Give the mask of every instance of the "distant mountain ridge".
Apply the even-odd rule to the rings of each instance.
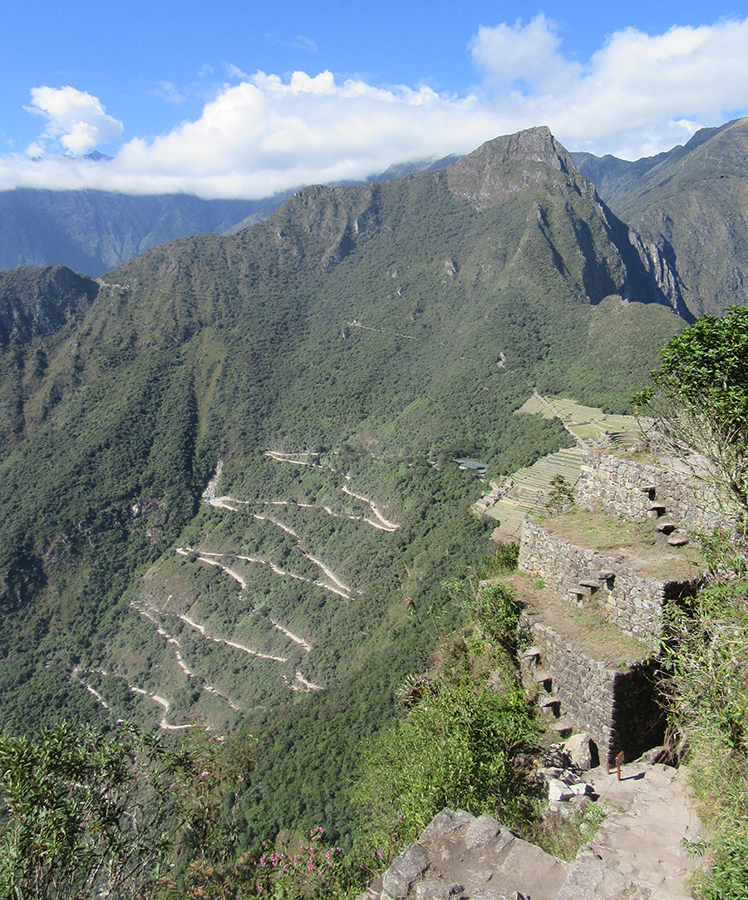
[[[56,191],[19,188],[14,190],[0,192],[0,269],[10,269],[22,266],[43,266],[63,264],[76,271],[95,277],[153,247],[177,238],[208,232],[224,233],[267,217],[280,206],[287,194],[256,201],[232,200],[205,200],[189,195],[131,195],[101,191]]]
[[[620,217],[636,229],[644,240],[654,245],[677,274],[678,287],[692,315],[723,313],[730,305],[745,305],[748,301],[748,119],[742,118],[716,128],[701,129],[687,144],[653,157],[630,163],[613,157],[596,158],[588,154],[572,154],[581,172],[595,183],[602,197]]]
[[[610,156],[600,158],[588,153],[570,153],[566,164],[596,185],[602,199],[622,221],[633,227],[632,243],[641,257],[648,259],[650,276],[667,293],[674,308],[688,317],[724,311],[729,305],[748,303],[748,118],[701,130],[685,145],[633,163]],[[95,191],[50,191],[18,189],[0,193],[0,269],[63,264],[74,270],[95,277],[162,243],[178,238],[204,233],[232,234],[271,215],[292,192],[258,201],[208,201],[185,195],[136,196]],[[459,157],[449,156],[439,160],[421,160],[395,165],[369,182],[381,183],[421,172],[432,173],[455,163]]]
[[[138,195],[93,190],[59,191],[18,188],[0,192],[0,270],[29,266],[64,265],[73,270],[95,277],[158,245],[180,238],[203,233],[232,234],[271,215],[293,191],[286,191],[258,200],[206,200],[186,194]],[[450,156],[439,160],[429,159],[394,165],[370,181],[385,181],[422,171],[435,171],[448,165],[459,157]],[[105,165],[111,158],[94,151],[85,158]]]

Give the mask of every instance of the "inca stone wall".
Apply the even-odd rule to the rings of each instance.
[[[582,608],[599,608],[609,621],[625,633],[639,640],[652,649],[657,649],[662,633],[663,606],[669,600],[693,593],[697,582],[673,582],[644,577],[622,565],[619,559],[602,555],[593,550],[572,545],[550,531],[526,520],[523,525],[519,562],[520,570],[542,581],[565,601]]]
[[[601,761],[607,759],[612,762],[618,752],[623,751],[626,760],[634,759],[647,749],[661,742],[664,734],[665,716],[653,689],[653,681],[658,665],[657,660],[652,658],[621,668],[615,668],[586,654],[553,629],[526,611],[523,615],[532,632],[532,639],[541,656],[540,664],[552,680],[552,692],[560,702],[562,717],[570,719],[579,730],[586,731],[597,745]],[[524,672],[526,684],[538,679],[530,666]]]
[[[597,745],[601,759],[605,758],[611,746],[613,717],[615,669],[586,655],[547,625],[541,623],[525,612],[522,616],[531,628],[533,643],[541,653],[542,665],[552,678],[552,692],[559,699],[563,716],[570,718],[578,729],[587,732]],[[534,679],[533,672],[529,671],[527,681]]]
[[[638,522],[663,513],[676,524],[689,531],[705,531],[725,523],[713,490],[708,484],[686,473],[621,456],[609,451],[587,448],[583,454],[581,474],[575,490],[577,505],[590,511],[612,513]]]

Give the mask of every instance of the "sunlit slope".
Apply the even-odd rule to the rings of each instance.
[[[654,267],[545,128],[490,143],[446,170],[351,188],[308,188],[291,198],[273,218],[231,237],[203,236],[166,244],[105,275],[93,288],[91,303],[49,335],[16,336],[3,348],[4,404],[14,415],[0,462],[3,592],[3,704],[14,727],[68,715],[138,716],[175,727],[196,710],[217,722],[280,700],[325,692],[376,653],[408,643],[415,627],[402,606],[405,592],[428,599],[451,568],[481,555],[486,533],[466,512],[481,487],[451,464],[452,456],[473,456],[489,464],[491,476],[506,473],[570,442],[559,423],[512,415],[535,389],[572,393],[583,375],[612,407],[621,406],[657,360],[658,348],[684,323],[672,310],[678,299],[659,288]],[[605,366],[612,338],[619,362],[626,356],[622,338],[637,347],[634,367]],[[220,460],[222,468],[212,506],[200,500]]]

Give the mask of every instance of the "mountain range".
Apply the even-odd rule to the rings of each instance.
[[[360,743],[392,715],[392,692],[458,616],[441,584],[486,558],[491,527],[469,513],[483,486],[454,459],[479,459],[496,478],[571,442],[560,421],[516,413],[534,391],[562,394],[619,412],[659,360],[659,348],[722,294],[702,295],[686,238],[657,236],[634,183],[668,176],[667,157],[635,175],[609,160],[574,159],[543,126],[491,141],[453,163],[361,185],[303,188],[267,218],[230,235],[198,234],[154,247],[95,279],[58,265],[0,272],[0,617],[0,724],[12,731],[33,730],[60,718],[106,723],[123,717],[166,730],[186,729],[195,714],[214,726],[251,730],[258,737],[256,775],[240,802],[247,834],[273,836],[287,825],[322,824],[332,836],[344,833],[355,815],[345,793]],[[641,230],[609,208],[582,170],[595,166],[594,177],[616,194],[616,209],[641,209]],[[738,146],[746,124],[736,122],[700,142]],[[701,181],[692,177],[691,195],[710,195],[711,167]],[[723,195],[728,217],[741,182],[735,173],[735,188]],[[688,144],[683,157],[692,168],[702,156]],[[664,186],[650,191],[665,208]],[[724,303],[744,302],[737,288]]]

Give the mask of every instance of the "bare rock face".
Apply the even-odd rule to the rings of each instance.
[[[539,848],[518,838],[491,816],[485,815],[477,818],[463,811],[454,812],[446,808],[434,818],[416,843],[409,846],[383,875],[376,880],[360,900],[477,900],[515,900],[530,897],[534,900],[555,900],[568,875],[569,865],[547,854]]]
[[[448,184],[452,192],[469,200],[480,210],[489,208],[501,202],[509,195],[519,192],[531,185],[547,181],[554,171],[565,175],[576,174],[576,168],[569,154],[555,139],[546,126],[539,126],[511,135],[503,136],[487,142],[475,151],[450,166],[448,170]],[[594,187],[580,176],[579,181],[584,184],[587,192],[594,193]]]

